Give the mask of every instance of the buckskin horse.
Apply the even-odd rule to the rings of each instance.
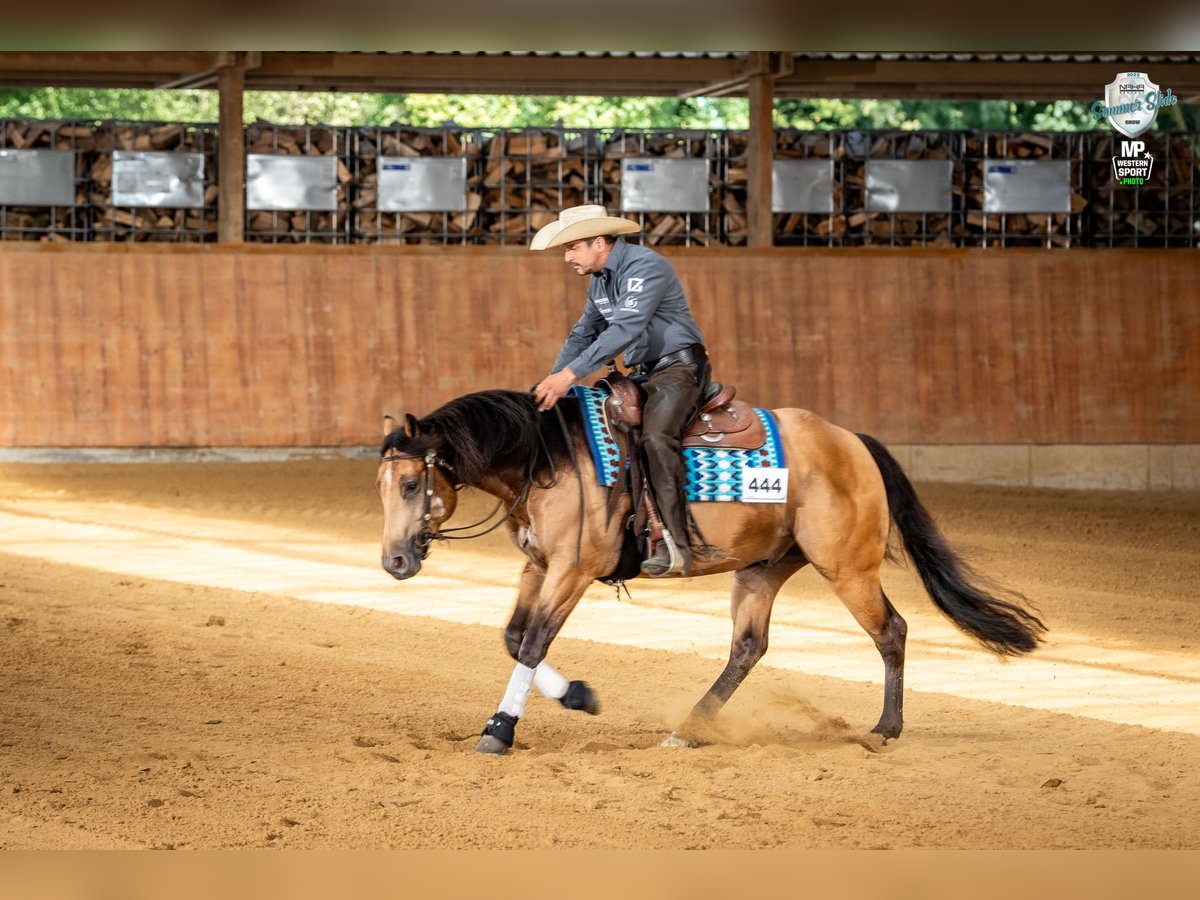
[[[732,641],[727,665],[663,746],[695,746],[705,724],[722,708],[766,650],[772,602],[789,576],[812,564],[875,643],[884,663],[884,704],[874,731],[885,742],[900,735],[903,725],[903,679],[907,625],[883,592],[879,577],[893,527],[935,605],[960,629],[997,655],[1019,655],[1035,649],[1045,628],[1017,594],[994,586],[968,566],[947,543],[894,457],[874,438],[853,433],[800,408],[771,410],[787,466],[786,499],[775,503],[691,503],[691,515],[706,545],[720,550],[694,559],[692,576],[732,572]],[[433,539],[446,538],[440,527],[456,512],[456,488],[471,486],[495,497],[507,509],[503,523],[526,558],[514,610],[504,631],[505,647],[517,663],[498,711],[488,720],[476,750],[500,755],[510,748],[532,686],[569,709],[598,712],[597,698],[585,681],[569,681],[545,662],[551,643],[591,582],[613,574],[620,564],[631,501],[626,493],[611,516],[606,509],[611,489],[600,485],[585,433],[580,401],[568,394],[549,412],[539,413],[528,394],[491,389],[456,398],[419,420],[407,413],[402,426],[387,416],[376,485],[384,510],[382,567],[399,581],[417,575]]]

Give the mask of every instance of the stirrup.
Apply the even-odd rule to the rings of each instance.
[[[641,572],[647,576],[656,578],[683,573],[684,564],[683,559],[676,546],[669,530],[665,526],[662,530],[662,535],[654,554],[645,559],[641,566]],[[667,563],[666,568],[662,568],[660,559],[662,547],[666,547]]]

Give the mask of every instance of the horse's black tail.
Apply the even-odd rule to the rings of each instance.
[[[978,574],[955,553],[939,530],[932,517],[917,497],[915,490],[897,461],[881,443],[868,435],[858,434],[874,459],[883,477],[891,517],[926,589],[936,606],[959,628],[999,655],[1018,655],[1035,649],[1046,627],[1040,620],[1021,605],[1027,599],[1018,593],[1000,588]],[[1006,594],[1010,599],[994,596],[987,591]]]

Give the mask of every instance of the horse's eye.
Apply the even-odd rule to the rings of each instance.
[[[404,480],[401,490],[404,497],[411,497],[417,493],[418,489],[418,482],[414,479]]]

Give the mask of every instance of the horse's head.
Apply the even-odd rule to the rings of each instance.
[[[376,485],[384,510],[382,567],[399,581],[416,575],[439,527],[455,511],[457,496],[453,484],[445,471],[446,462],[440,455],[443,449],[434,434],[422,434],[418,421],[408,414],[402,429],[391,417],[384,417],[385,435]]]

